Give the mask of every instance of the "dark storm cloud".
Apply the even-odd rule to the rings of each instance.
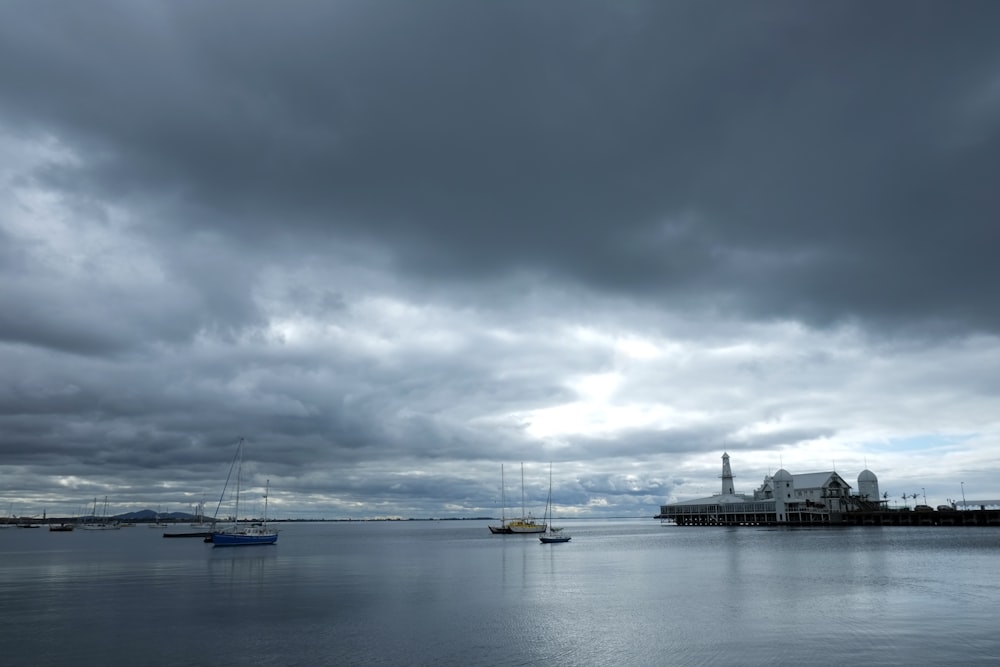
[[[812,4],[776,2],[741,5],[706,3],[559,4],[345,3],[297,6],[204,4],[47,6],[3,22],[4,118],[26,132],[53,133],[84,156],[83,163],[34,175],[56,187],[177,208],[166,234],[208,227],[233,240],[306,235],[319,242],[358,237],[386,244],[411,274],[494,273],[524,266],[657,301],[707,304],[765,316],[801,317],[823,324],[855,317],[898,324],[910,321],[994,330],[999,323],[984,286],[998,279],[989,249],[996,240],[998,143],[1000,49],[989,30],[998,13],[994,3],[963,3],[961,11],[930,2]]]

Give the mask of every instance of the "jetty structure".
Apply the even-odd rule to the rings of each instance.
[[[721,493],[708,497],[662,505],[656,518],[680,525],[804,525],[849,523],[849,514],[855,512],[878,512],[881,508],[877,475],[866,469],[858,477],[858,492],[854,493],[850,484],[835,471],[817,472],[793,475],[783,468],[772,475],[765,476],[761,485],[751,494],[736,493],[729,454],[722,453]]]

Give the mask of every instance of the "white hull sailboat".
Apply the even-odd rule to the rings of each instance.
[[[92,521],[81,524],[81,528],[85,530],[118,530],[121,526],[117,521],[109,520],[107,516],[107,509],[108,499],[106,495],[104,502],[104,509],[101,521],[96,521],[97,498],[94,499],[94,507],[92,515]]]

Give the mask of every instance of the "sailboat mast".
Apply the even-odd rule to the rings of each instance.
[[[551,461],[550,463],[549,488],[546,507],[546,511],[545,522],[546,532],[549,532],[549,526],[551,522],[551,501],[552,479],[552,472]]]
[[[240,501],[241,482],[243,458],[243,439],[241,439],[239,444],[236,487],[235,511],[234,518],[234,530],[238,527],[239,499]]]
[[[527,516],[525,510],[524,488],[523,475],[523,462],[521,462],[521,484],[522,506],[522,519]]]
[[[263,526],[266,530],[267,522],[267,509],[268,505],[269,485],[269,479],[266,480],[266,485],[264,497],[265,502],[264,509]]]
[[[501,492],[502,514],[502,521],[501,526],[505,528],[505,498],[504,477],[504,473],[503,464],[501,464]]]

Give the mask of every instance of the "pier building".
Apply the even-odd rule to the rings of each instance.
[[[847,523],[847,512],[860,511],[872,511],[880,509],[877,475],[866,469],[858,477],[858,493],[853,493],[851,485],[835,471],[792,474],[783,468],[772,475],[767,475],[759,487],[751,494],[740,494],[735,492],[729,454],[722,454],[721,493],[709,497],[678,502],[661,506],[658,518],[681,525],[801,525]]]

